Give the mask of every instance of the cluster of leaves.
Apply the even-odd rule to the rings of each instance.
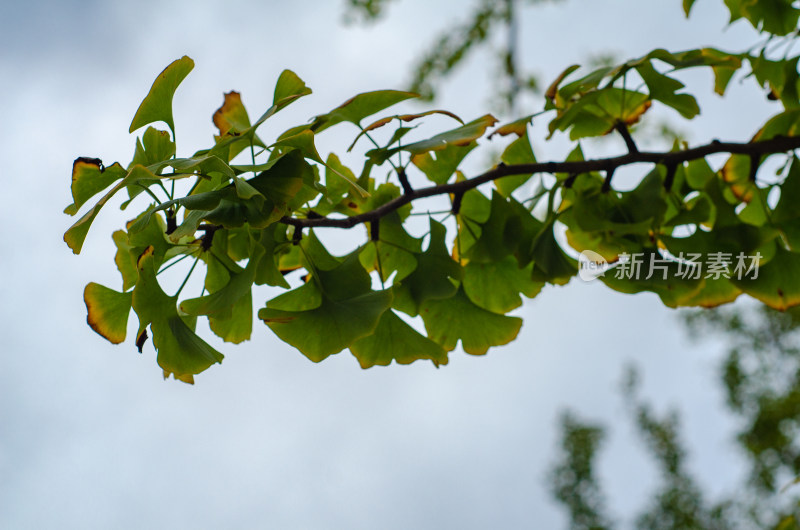
[[[311,90],[292,71],[283,71],[276,84],[272,106],[252,123],[238,93],[230,92],[212,118],[219,131],[212,146],[185,158],[177,157],[171,99],[194,65],[187,56],[171,63],[158,77],[131,122],[130,132],[146,127],[128,167],[80,157],[73,165],[71,215],[76,215],[92,196],[108,190],[65,234],[65,242],[77,254],[97,213],[118,191],[127,190],[126,206],[139,196],[155,201],[113,236],[122,283],[121,291],[92,283],[84,290],[90,326],[113,343],[123,342],[131,309],[140,318],[136,341],[141,352],[150,330],[163,373],[187,382],[223,357],[195,333],[197,317],[207,317],[212,331],[225,341],[238,343],[251,337],[253,316],[252,285],[267,285],[289,290],[268,301],[256,314],[278,336],[316,362],[349,347],[363,367],[426,359],[442,365],[459,342],[466,353],[479,354],[515,339],[522,321],[507,314],[547,284],[565,285],[577,272],[577,263],[557,240],[563,226],[571,250],[594,250],[613,263],[624,253],[669,261],[669,274],[624,278],[611,274],[601,279],[612,289],[628,293],[651,291],[668,306],[713,306],[732,301],[744,292],[780,310],[800,303],[798,238],[800,219],[793,206],[800,195],[800,163],[789,153],[800,146],[797,58],[774,59],[764,52],[735,54],[707,48],[675,53],[657,49],[642,57],[575,76],[577,66],[568,67],[547,90],[543,115],[550,115],[549,130],[566,132],[573,141],[619,132],[629,152],[609,159],[584,160],[580,142],[564,162],[537,162],[529,136],[530,116],[501,126],[488,114],[466,123],[451,113],[439,110],[366,119],[417,94],[389,89],[361,94],[266,143],[256,134],[259,125]],[[717,94],[724,94],[731,77],[746,66],[768,96],[784,105],[747,143],[712,143],[693,148],[678,144],[663,152],[640,152],[629,129],[656,103],[670,107],[689,120],[700,112],[696,101],[675,75],[686,67],[712,70]],[[761,255],[759,278],[688,278],[675,273],[684,265],[675,255],[719,253]],[[371,140],[358,176],[333,153],[323,159],[315,145],[316,136],[343,122],[359,128],[351,149]],[[206,267],[204,296],[186,299],[166,294],[156,276],[187,257],[195,258],[186,279],[201,261]],[[510,137],[496,167],[469,179],[459,169],[480,138]],[[312,229],[319,227],[351,227],[366,225],[367,241],[345,257],[330,254]],[[415,200],[436,196],[450,198],[443,219],[430,214],[423,238],[409,233]],[[458,126],[427,138],[407,141],[416,121],[434,114],[460,121]],[[618,167],[649,162],[653,167],[631,191],[614,190],[611,178]],[[778,182],[766,183],[756,179],[760,161],[775,154],[785,157]],[[718,152],[731,155],[720,171],[713,170],[704,157]],[[397,183],[376,181],[374,168],[389,164]],[[300,268],[305,283],[291,290],[285,276]],[[374,139],[377,128],[396,126],[384,144]],[[420,315],[427,334],[420,334],[407,320]],[[177,197],[175,185],[188,178],[189,192]],[[778,203],[767,199],[773,187],[782,190]],[[679,237],[678,227],[695,229],[690,237]],[[148,126],[156,121],[167,124],[168,132]],[[742,6],[742,16],[757,16]]]

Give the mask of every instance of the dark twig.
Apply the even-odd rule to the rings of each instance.
[[[397,171],[398,178],[405,194],[412,194],[414,191],[410,184],[404,168],[400,167]]]
[[[369,212],[345,218],[332,218],[308,219],[285,216],[279,222],[297,227],[326,227],[349,228],[380,218],[415,200],[445,194],[462,194],[483,184],[506,176],[537,173],[557,173],[580,174],[595,171],[611,171],[623,166],[642,163],[676,165],[693,160],[702,159],[711,154],[724,153],[747,155],[763,155],[789,151],[800,148],[800,136],[792,137],[777,136],[768,140],[744,143],[712,141],[711,143],[685,150],[665,152],[636,152],[609,158],[578,161],[548,162],[498,166],[478,176],[466,180],[414,190],[398,197]]]
[[[749,178],[750,182],[755,182],[756,178],[757,172],[761,163],[761,153],[754,153],[750,155],[750,163]]]
[[[453,199],[452,204],[451,211],[453,215],[458,215],[461,205],[463,198],[464,192],[458,192],[460,193],[455,193]]]
[[[675,176],[677,168],[677,164],[666,164],[666,176],[664,182],[664,188],[667,192],[671,191]]]
[[[380,237],[380,219],[376,219],[370,222],[370,235],[371,241],[375,242],[379,241]]]
[[[631,153],[638,153],[639,151],[625,123],[618,121],[615,125],[615,130],[617,130],[624,140],[630,154]]]
[[[611,183],[616,167],[612,167],[606,170],[606,176],[601,188],[601,193],[607,193],[611,188]]]

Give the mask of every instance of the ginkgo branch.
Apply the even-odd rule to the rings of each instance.
[[[287,216],[281,218],[280,222],[299,228],[324,227],[351,228],[360,224],[378,220],[414,200],[446,194],[454,194],[454,211],[457,205],[459,196],[481,185],[507,176],[540,173],[579,175],[595,171],[604,171],[611,176],[618,167],[642,163],[650,163],[670,167],[694,160],[702,159],[713,154],[723,153],[744,155],[755,157],[789,151],[800,148],[800,137],[777,136],[771,139],[744,143],[738,142],[723,142],[716,140],[704,145],[679,151],[661,152],[634,151],[621,156],[580,161],[544,162],[510,165],[500,164],[494,168],[478,176],[462,181],[412,190],[368,212],[345,218],[298,218]]]

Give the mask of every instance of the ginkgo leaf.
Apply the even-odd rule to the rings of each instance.
[[[192,316],[204,315],[222,318],[230,317],[234,305],[244,296],[250,293],[254,279],[256,266],[264,248],[259,246],[257,251],[248,262],[248,266],[244,270],[237,266],[238,271],[229,273],[229,280],[223,287],[214,290],[207,295],[196,298],[184,300],[180,305],[181,311]],[[212,260],[216,254],[212,246]]]
[[[315,117],[310,126],[311,131],[318,132],[342,122],[348,122],[358,125],[361,120],[398,103],[407,99],[419,97],[417,93],[393,90],[380,90],[359,94],[347,100],[329,113]]]
[[[315,279],[294,291],[304,290],[303,294],[287,298],[291,291],[272,301],[259,311],[258,317],[265,322],[276,335],[299,350],[311,360],[317,363],[346,348],[356,340],[373,333],[381,316],[391,306],[392,294],[390,290],[372,291],[368,275],[358,261],[358,256],[354,252],[334,268],[326,271],[319,270],[312,274]],[[308,299],[309,290],[318,290],[319,306],[303,310],[283,310],[275,307],[286,307],[289,300]]]
[[[526,130],[521,135],[505,148],[501,156],[501,161],[507,165],[512,165],[534,163],[537,161],[535,156]],[[499,193],[506,197],[510,197],[511,193],[528,181],[532,175],[529,174],[523,174],[519,175],[514,175],[498,179],[494,181],[496,187]]]
[[[447,351],[453,350],[460,339],[463,350],[467,353],[475,355],[485,354],[491,347],[506,344],[515,339],[521,327],[522,322],[520,318],[506,316],[492,312],[477,306],[459,289],[453,297],[442,299],[428,299],[419,309],[430,339],[438,343]],[[458,319],[452,316],[458,314]]]
[[[759,265],[757,270],[747,274],[743,274],[741,278],[731,277],[730,282],[747,294],[761,301],[768,306],[781,311],[800,304],[800,277],[795,272],[800,269],[800,254],[783,249],[781,245],[777,245],[774,255],[767,263]]]
[[[791,251],[800,251],[800,212],[797,207],[800,202],[800,161],[794,157],[786,177],[781,186],[780,199],[769,217],[770,224],[780,230]]]
[[[369,242],[362,250],[359,256],[361,262],[367,270],[377,270],[385,282],[396,272],[394,282],[401,281],[414,271],[417,265],[416,255],[421,253],[422,243],[420,239],[412,237],[404,230],[401,219],[397,212],[393,212],[380,220],[379,240]]]
[[[215,334],[227,342],[237,344],[250,339],[253,327],[253,305],[252,292],[248,291],[234,303],[229,316],[209,316],[209,327]]]
[[[696,100],[693,96],[685,93],[678,93],[676,92],[684,87],[683,83],[667,75],[660,73],[654,68],[650,62],[643,62],[636,67],[636,70],[642,78],[646,84],[649,92],[650,98],[657,100],[675,109],[685,118],[690,119],[699,114],[700,110]]]
[[[79,254],[89,229],[92,223],[101,209],[115,193],[124,187],[135,183],[140,180],[156,178],[152,173],[142,166],[136,165],[129,171],[127,175],[110,190],[89,210],[74,224],[68,230],[64,236],[64,240],[75,254]]]
[[[131,310],[132,298],[132,292],[118,292],[93,282],[87,285],[84,291],[84,299],[87,309],[87,322],[93,330],[114,344],[119,344],[125,341],[128,318]]]
[[[428,139],[389,149],[373,149],[366,154],[377,163],[382,163],[398,152],[403,151],[409,152],[413,156],[432,151],[444,150],[448,145],[467,146],[485,134],[486,130],[497,122],[496,118],[489,113],[455,129],[438,134]]]
[[[153,250],[151,246],[138,259],[139,280],[133,290],[132,306],[138,317],[140,324],[137,336],[141,337],[148,325],[151,331],[153,343],[158,353],[158,364],[164,370],[165,376],[172,374],[178,379],[185,381],[223,359],[223,355],[210,346],[197,335],[186,321],[177,313],[177,296],[170,297],[164,293],[157,281],[153,260]]]
[[[123,230],[119,230],[112,233],[112,238],[117,249],[115,256],[115,263],[122,277],[123,283],[123,290],[127,290],[134,286],[138,277],[138,271],[136,267],[136,262],[138,254],[135,254],[134,247],[130,245],[127,232]]]
[[[274,90],[273,99],[273,107],[276,112],[280,110],[300,97],[311,94],[311,89],[305,85],[304,81],[291,70],[285,69],[280,74]],[[260,117],[259,122],[264,122]]]
[[[463,120],[453,113],[445,110],[431,110],[420,113],[397,115],[384,117],[363,128],[353,141],[347,150],[349,153],[361,137],[371,131],[384,126],[396,119],[396,120],[404,122],[410,122],[429,115],[438,114],[449,116],[462,124],[464,124]],[[388,145],[393,145],[394,141],[400,138],[394,138],[389,141]]]
[[[477,142],[472,142],[466,145],[447,145],[444,149],[416,154],[411,157],[412,163],[424,173],[429,180],[437,184],[442,184],[448,181],[453,174],[454,174],[465,157],[477,146]]]
[[[555,239],[554,231],[554,220],[544,226],[539,233],[533,240],[530,251],[530,255],[535,265],[532,277],[534,281],[544,281],[555,284],[562,285],[566,284],[577,273],[577,265],[575,260],[565,254]]]
[[[166,67],[158,76],[151,87],[149,92],[138,108],[130,126],[129,133],[145,125],[158,121],[162,121],[168,125],[173,134],[175,129],[173,119],[172,102],[176,89],[194,67],[194,61],[187,56],[183,56]]]
[[[145,166],[149,166],[164,161],[170,160],[176,153],[176,144],[171,138],[169,132],[159,130],[153,127],[148,127],[142,136],[141,140],[137,138],[136,150],[131,165],[139,164]]]
[[[92,197],[118,180],[123,179],[128,173],[119,163],[115,163],[111,166],[103,168],[101,160],[81,157],[75,160],[73,164],[71,189],[74,202],[65,209],[66,214],[75,215],[83,204]]]
[[[691,307],[695,307],[712,308],[721,305],[733,302],[742,294],[742,290],[737,287],[727,278],[721,276],[718,278],[705,278],[701,289],[693,296],[682,301],[680,305]]]
[[[467,250],[462,249],[462,256],[472,261],[487,263],[499,261],[511,254],[516,252],[523,238],[523,218],[527,218],[528,224],[535,224],[537,229],[541,226],[540,222],[532,217],[524,208],[514,207],[513,199],[509,200],[496,192],[492,193],[490,214],[485,223],[481,224],[481,233]]]
[[[445,242],[446,230],[443,225],[431,219],[430,224],[430,241],[426,251],[415,256],[417,261],[417,266],[415,270],[400,282],[395,284],[394,289],[395,296],[394,307],[399,310],[412,316],[416,316],[419,312],[422,304],[428,300],[446,298],[453,296],[457,290],[462,274],[462,269],[450,256]]]
[[[469,299],[478,306],[493,312],[503,314],[522,305],[521,293],[529,298],[534,298],[541,290],[544,283],[531,280],[533,264],[521,269],[517,260],[510,256],[499,261],[484,263],[470,262],[464,268],[464,273],[462,282],[463,290]]]
[[[224,101],[222,106],[216,110],[212,118],[213,123],[218,129],[220,135],[230,134],[239,135],[251,126],[248,114],[242,102],[240,92],[232,91],[224,94]]]
[[[393,360],[399,364],[409,364],[417,360],[432,360],[436,366],[447,364],[448,360],[447,352],[438,344],[419,333],[395,314],[392,310],[386,310],[381,317],[378,325],[373,333],[352,343],[349,348],[351,352],[358,360],[361,367],[365,369],[377,365],[388,366]]]

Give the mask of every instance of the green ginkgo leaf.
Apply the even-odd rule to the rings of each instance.
[[[510,256],[499,261],[484,263],[470,262],[464,268],[464,273],[462,284],[464,292],[471,301],[480,307],[496,313],[503,314],[522,305],[521,293],[529,298],[533,298],[540,292],[544,284],[543,282],[536,282],[531,279],[533,265],[531,264],[524,268],[520,268],[516,259]]]
[[[530,256],[535,264],[532,276],[533,281],[544,281],[559,285],[565,285],[577,273],[577,262],[572,258],[567,256],[556,240],[554,233],[554,219],[544,226],[536,237],[532,240],[530,252]]]
[[[169,132],[156,129],[153,127],[148,127],[143,134],[141,139],[137,138],[135,153],[131,165],[139,164],[145,166],[150,166],[161,162],[170,160],[176,154],[176,144],[171,138]]]
[[[462,255],[469,260],[484,263],[496,262],[517,251],[520,244],[523,239],[523,225],[526,221],[530,224],[535,224],[538,229],[542,224],[523,208],[519,208],[519,203],[514,204],[513,199],[507,199],[495,190],[492,194],[490,214],[486,222],[481,225],[481,233],[467,250],[462,250]]]
[[[800,304],[800,276],[796,273],[800,268],[800,254],[783,249],[781,245],[776,245],[774,256],[767,263],[761,264],[749,274],[742,274],[741,278],[734,276],[730,278],[731,283],[747,294],[761,301],[770,307],[782,311]],[[743,272],[748,273],[749,267]]]
[[[427,300],[421,307],[420,312],[430,339],[440,344],[445,350],[452,351],[460,340],[464,352],[475,355],[485,354],[491,347],[506,344],[515,339],[521,327],[522,322],[520,318],[501,315],[476,306],[460,288],[455,295],[447,299]]]
[[[393,90],[379,90],[356,95],[328,113],[315,117],[310,126],[311,130],[317,133],[341,122],[349,122],[357,125],[365,118],[407,99],[419,97],[417,93]]]
[[[676,92],[684,87],[683,83],[667,75],[660,73],[654,68],[650,62],[643,62],[635,68],[644,81],[649,91],[650,98],[661,102],[675,109],[685,118],[690,119],[699,114],[700,110],[696,100],[692,95],[683,93]]]
[[[609,287],[622,293],[633,294],[643,292],[653,292],[661,298],[663,304],[672,308],[688,305],[698,305],[689,302],[697,297],[704,285],[704,278],[688,273],[686,268],[681,269],[678,262],[663,258],[659,253],[651,251],[629,256],[629,260],[606,272],[600,279]]]
[[[377,163],[382,163],[398,152],[405,151],[415,156],[432,151],[444,150],[449,146],[467,146],[485,134],[487,129],[497,123],[497,119],[489,113],[462,126],[436,135],[428,139],[389,149],[377,149],[369,151],[367,155]]]
[[[466,145],[459,145],[451,144],[440,150],[421,153],[414,155],[411,159],[412,163],[424,173],[428,179],[436,184],[444,184],[454,174],[465,157],[477,146],[477,142],[471,142]]]
[[[359,262],[357,254],[353,253],[331,270],[316,270],[312,272],[313,280],[297,289],[268,302],[267,307],[260,310],[258,315],[279,338],[295,347],[315,363],[346,348],[356,340],[372,333],[377,326],[381,316],[390,306],[392,301],[391,290],[372,292],[368,275]],[[301,303],[314,298],[309,291],[317,291],[316,299],[320,301],[318,306],[302,310],[284,310],[292,304]]]
[[[529,138],[526,130],[525,132],[506,147],[501,156],[501,161],[507,165],[512,165],[534,163],[537,161]],[[499,193],[506,197],[510,197],[511,193],[530,180],[531,174],[523,174],[521,175],[514,175],[495,180],[495,185]]]
[[[250,339],[253,327],[253,300],[251,291],[247,291],[243,296],[236,301],[231,310],[230,315],[224,317],[216,316],[209,316],[209,327],[217,336],[230,343],[237,344]]]
[[[446,230],[443,225],[431,219],[430,224],[430,240],[428,248],[425,252],[416,255],[417,265],[416,269],[405,278],[394,286],[395,297],[394,308],[416,317],[422,304],[427,300],[453,297],[458,288],[458,283],[462,276],[462,268],[450,256],[445,242]]]
[[[149,325],[152,335],[152,340],[158,354],[158,364],[164,371],[165,377],[171,374],[182,381],[191,382],[194,375],[201,373],[215,363],[220,363],[223,359],[223,355],[210,346],[193,332],[193,318],[187,321],[177,313],[177,296],[168,296],[161,288],[157,280],[153,259],[153,251],[152,247],[145,250],[138,260],[139,281],[133,291],[132,306],[139,319],[139,330],[137,336],[141,338]]]
[[[400,318],[391,310],[385,310],[375,330],[372,334],[357,340],[350,345],[350,351],[357,359],[361,367],[365,369],[376,365],[387,366],[393,361],[399,364],[409,364],[417,360],[432,360],[436,366],[447,364],[448,360],[447,352],[438,344],[418,332]]]
[[[177,88],[194,67],[194,61],[187,56],[183,56],[169,65],[161,72],[152,85],[149,92],[138,108],[128,131],[132,132],[143,126],[158,121],[162,121],[168,125],[174,136],[175,129],[173,119],[172,100]]]
[[[242,269],[233,263],[232,265],[239,270],[229,272],[229,279],[225,285],[213,290],[208,287],[208,281],[206,285],[211,294],[196,298],[184,300],[180,305],[180,310],[187,314],[194,316],[203,315],[224,318],[230,317],[234,306],[241,298],[250,293],[254,279],[256,267],[264,250],[263,246],[256,246],[256,251],[248,262],[247,268]],[[212,246],[210,260],[217,260],[218,250]]]
[[[394,282],[402,281],[417,268],[417,260],[416,256],[422,252],[422,240],[409,235],[403,227],[402,222],[397,212],[393,212],[380,220],[379,240],[371,241],[364,246],[359,256],[362,264],[368,271],[377,270],[385,282],[395,273]]]

